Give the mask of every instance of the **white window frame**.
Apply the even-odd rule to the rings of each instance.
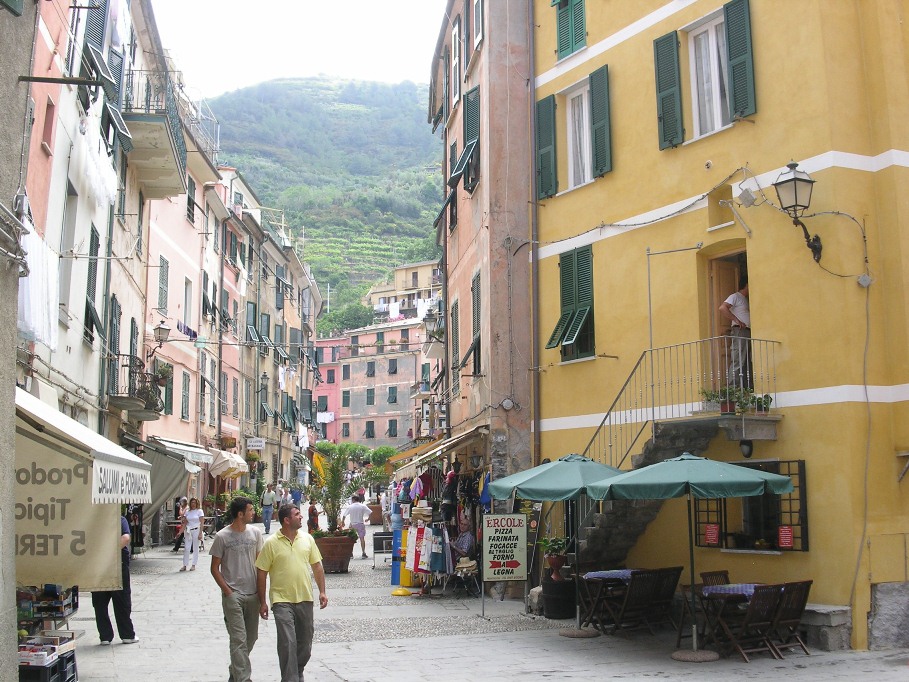
[[[460,17],[458,17],[453,24],[451,35],[451,60],[450,64],[451,70],[450,76],[451,98],[451,109],[454,110],[460,100],[461,64],[460,25]]]
[[[568,145],[568,189],[574,189],[592,181],[592,175],[590,119],[590,95],[588,82],[586,81],[565,93],[566,111],[566,130]]]
[[[470,10],[472,13],[472,25],[474,32],[474,50],[476,50],[482,42],[483,38],[483,0],[472,0],[472,6]]]
[[[691,97],[691,110],[695,139],[711,134],[731,125],[729,102],[730,90],[727,68],[724,15],[720,12],[711,15],[693,25],[686,28],[688,40],[689,74]],[[699,40],[706,34],[707,39],[708,67],[709,72],[704,74],[704,84],[699,74],[697,54]],[[704,111],[702,115],[702,102],[706,97],[711,101],[703,102]]]
[[[192,280],[186,276],[184,283],[184,295],[183,318],[184,325],[192,329],[192,307],[193,295]]]

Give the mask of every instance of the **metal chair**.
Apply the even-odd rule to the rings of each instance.
[[[775,618],[770,630],[771,641],[776,650],[789,649],[800,647],[806,655],[811,655],[800,635],[799,628],[808,599],[809,592],[813,581],[808,580],[799,582],[785,583]]]
[[[756,587],[745,611],[741,612],[737,609],[721,608],[717,616],[717,624],[719,628],[716,632],[720,645],[728,649],[728,654],[734,649],[742,656],[745,662],[751,662],[747,654],[767,651],[776,659],[782,660],[782,656],[776,649],[770,638],[771,631],[783,591],[783,584],[761,585]]]

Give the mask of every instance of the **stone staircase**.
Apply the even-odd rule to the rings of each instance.
[[[616,500],[602,503],[602,512],[589,515],[589,525],[581,529],[579,560],[581,570],[603,569],[624,566],[628,553],[643,533],[650,522],[654,520],[662,507],[663,500]],[[632,457],[632,468],[636,469],[677,456],[684,452],[700,455],[706,451],[710,441],[717,433],[716,423],[693,422],[683,423],[656,423],[655,438],[647,441],[641,454]]]

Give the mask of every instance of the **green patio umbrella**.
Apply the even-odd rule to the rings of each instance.
[[[621,474],[621,470],[607,465],[601,464],[581,455],[571,453],[561,458],[506,477],[490,483],[489,490],[491,497],[498,500],[508,499],[513,495],[519,495],[525,499],[537,501],[554,501],[577,500],[584,494],[588,483]],[[575,612],[577,629],[580,630],[580,615],[579,610]],[[578,584],[575,580],[575,599],[578,604]],[[577,513],[574,513],[576,527],[580,522]],[[577,526],[574,530],[574,537],[578,538],[578,530]]]
[[[694,456],[688,452],[677,457],[588,484],[586,493],[594,499],[609,500],[666,499],[689,496],[688,519],[691,584],[695,585],[694,542],[691,501],[691,497],[712,499],[719,498],[759,496],[768,492],[779,494],[792,492],[794,488],[790,477]],[[692,625],[693,648],[697,649],[697,622]],[[695,614],[695,595],[691,589],[692,613]]]
[[[586,491],[587,484],[621,474],[621,470],[594,461],[578,454],[570,454],[555,461],[539,465],[530,469],[516,473],[490,483],[489,490],[491,497],[498,500],[505,500],[516,494],[525,499],[539,501],[554,501],[575,500]]]

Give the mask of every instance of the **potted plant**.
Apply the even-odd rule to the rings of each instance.
[[[772,402],[772,397],[768,394],[761,395],[751,395],[751,403],[754,407],[757,413],[764,413],[769,412],[770,406]]]
[[[359,478],[346,480],[345,476],[352,458],[351,454],[362,447],[352,443],[335,444],[329,441],[318,441],[315,446],[316,455],[312,475],[312,483],[305,491],[308,499],[321,505],[326,515],[328,523],[328,530],[312,534],[323,558],[323,567],[327,573],[347,573],[354,545],[357,539],[356,530],[338,530],[340,515],[344,504],[360,487],[387,480],[385,474],[374,468],[365,468]]]
[[[167,363],[163,363],[158,366],[156,373],[156,380],[159,386],[163,387],[166,386],[173,376],[173,366]]]
[[[538,544],[543,550],[544,556],[552,570],[551,579],[556,582],[565,580],[560,573],[560,569],[564,566],[567,560],[566,551],[568,543],[568,537],[556,536],[554,537],[545,537],[539,540]]]
[[[719,391],[711,389],[703,388],[699,391],[704,400],[704,405],[705,411],[711,411],[715,412],[720,410],[720,398]]]

